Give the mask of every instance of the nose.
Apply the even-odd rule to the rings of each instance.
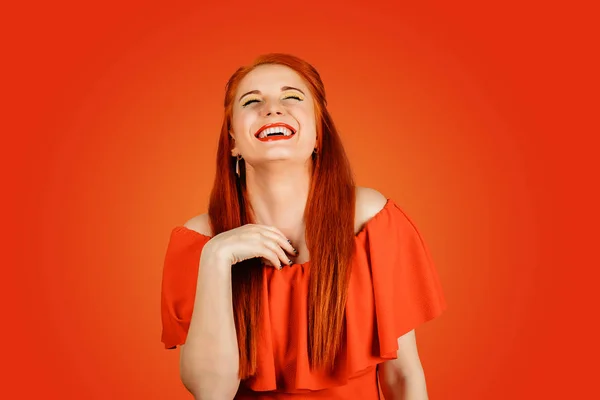
[[[283,108],[278,102],[274,101],[269,101],[265,103],[265,107],[264,110],[265,116],[279,115],[283,115]]]

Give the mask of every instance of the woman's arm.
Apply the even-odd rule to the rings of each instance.
[[[197,291],[193,312],[185,345],[181,346],[180,361],[180,373],[183,384],[193,395],[195,399],[233,399],[238,389],[240,381],[238,377],[239,365],[239,353],[232,304],[231,271],[226,264],[219,268],[207,258],[200,263]]]
[[[386,400],[427,400],[428,397],[424,372],[420,360],[417,349],[415,334],[414,329],[399,338],[398,343],[399,348],[396,359],[387,361],[379,365],[378,372],[381,389]]]
[[[187,337],[185,344],[181,346],[180,357],[180,375],[183,384],[196,400],[205,399],[233,399],[238,389],[240,382],[238,375],[239,369],[239,351],[233,313],[231,277],[231,267],[226,260],[222,260],[211,251],[207,250],[201,253],[195,301]],[[211,234],[206,214],[189,220],[185,226],[202,234]]]
[[[181,349],[181,380],[196,399],[233,399],[239,387],[239,351],[233,309],[231,273],[232,265],[244,260],[255,258],[265,258],[274,268],[281,269],[283,264],[292,264],[289,256],[295,253],[294,247],[280,231],[273,227],[255,224],[247,224],[215,236],[206,243],[201,251],[195,301],[185,345]],[[189,221],[186,226],[204,234],[210,231],[207,214],[203,215]]]

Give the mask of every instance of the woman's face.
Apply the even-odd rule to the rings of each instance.
[[[255,68],[242,79],[235,94],[232,106],[232,120],[230,133],[234,140],[232,155],[241,155],[251,167],[256,167],[265,162],[291,160],[303,163],[310,158],[316,143],[316,126],[313,96],[304,81],[293,69],[280,65],[262,65]]]

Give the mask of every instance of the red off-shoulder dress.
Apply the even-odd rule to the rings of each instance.
[[[388,198],[384,208],[365,224],[357,235],[345,315],[345,342],[340,360],[332,374],[309,370],[307,346],[307,293],[310,274],[310,261],[279,270],[264,268],[262,333],[258,348],[258,367],[256,376],[241,382],[236,399],[305,399],[309,398],[379,400],[376,365],[396,357],[399,337],[422,324],[440,315],[447,307],[438,275],[419,232],[411,220],[393,200]],[[162,341],[168,350],[185,343],[194,302],[200,255],[204,244],[211,238],[178,225],[172,230],[165,258],[162,286]]]

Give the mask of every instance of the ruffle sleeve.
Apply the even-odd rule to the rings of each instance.
[[[441,314],[447,306],[440,279],[427,246],[415,224],[396,203],[389,199],[383,210],[372,219],[358,237],[356,273],[354,277],[352,292],[352,303],[347,306],[347,316],[349,323],[355,325],[349,332],[361,330],[360,321],[366,318],[372,322],[372,329],[373,343],[371,356],[378,360],[396,358],[399,337]],[[361,310],[356,304],[366,297],[372,298],[373,307]],[[368,297],[367,288],[359,280],[372,282],[372,295]],[[353,350],[359,343],[348,343],[348,347]]]
[[[346,344],[345,365],[339,365],[338,377],[342,379],[337,383],[344,384],[350,379],[371,366],[396,358],[398,347],[398,338],[428,321],[440,315],[447,306],[439,277],[428,248],[415,224],[392,199],[388,199],[383,209],[370,220],[356,238],[357,242],[354,256],[346,309]],[[322,386],[313,381],[313,387]]]
[[[164,259],[161,289],[161,309],[162,331],[161,339],[166,349],[173,349],[180,345],[185,343],[191,318],[195,296],[201,250],[210,238],[182,226],[174,228],[171,233]]]

